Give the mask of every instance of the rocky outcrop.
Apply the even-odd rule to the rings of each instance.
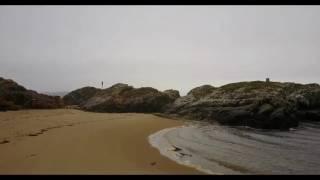
[[[102,90],[92,87],[84,87],[79,89],[78,89],[71,92],[67,94],[63,97],[63,100],[66,105],[79,105],[84,103],[89,99],[94,96],[97,92],[101,91]]]
[[[300,120],[307,120],[320,121],[320,86],[317,84],[309,84],[305,85],[293,83],[267,82],[256,81],[251,82],[242,82],[229,84],[219,87],[214,87],[210,85],[205,85],[192,89],[186,96],[180,97],[179,91],[173,90],[168,90],[161,92],[151,87],[135,88],[126,84],[117,84],[105,89],[98,89],[91,87],[82,88],[72,92],[63,98],[66,104],[77,105],[82,109],[89,111],[104,112],[163,112],[167,115],[184,117],[195,120],[216,121],[224,125],[239,125],[265,129],[285,129],[298,126]]]
[[[216,88],[210,85],[202,85],[204,86],[197,87],[191,90],[187,93],[187,95],[191,95],[196,98],[198,99],[199,98],[203,97],[208,94],[212,92],[212,91]]]
[[[168,104],[172,103],[175,99],[179,97],[179,92],[171,90],[165,92],[161,92],[153,88],[149,87],[135,88],[126,84],[118,83],[108,88],[99,90],[92,90],[92,93],[78,93],[80,92],[84,92],[83,89],[76,90],[65,96],[64,99],[69,99],[73,93],[73,97],[76,94],[82,97],[77,98],[82,100],[75,103],[75,100],[73,104],[79,105],[83,110],[99,112],[162,112],[166,108]]]
[[[52,108],[58,108],[63,106],[63,104],[59,96],[50,96],[42,94],[40,94],[34,91],[30,90],[28,90],[22,86],[18,84],[12,80],[8,79],[5,79],[0,77],[0,110],[4,111],[7,110],[29,109],[33,109],[33,108],[37,109]]]
[[[177,99],[166,110],[166,114],[172,114],[197,120],[216,121],[225,125],[240,125],[266,129],[286,129],[298,126],[299,121],[304,120],[311,120],[320,121],[320,86],[317,84],[309,84],[305,85],[292,83],[268,82],[256,81],[248,82],[233,83],[217,88],[207,85],[195,88],[188,93],[187,95]]]
[[[163,93],[167,94],[170,98],[174,100],[180,97],[180,95],[179,91],[171,89],[163,91]]]
[[[98,112],[135,112],[152,113],[159,112],[167,116],[177,116],[195,120],[200,120],[212,122],[218,122],[224,125],[238,125],[266,129],[285,129],[298,126],[299,122],[305,120],[316,121],[320,121],[320,86],[317,84],[304,84],[254,81],[248,82],[231,83],[220,87],[214,87],[210,85],[204,85],[193,89],[184,96],[181,97],[178,91],[170,89],[162,92],[150,87],[135,88],[126,84],[119,83],[105,89],[99,89],[92,87],[85,87],[71,92],[63,97],[63,101],[57,96],[50,96],[38,93],[27,89],[11,80],[0,78],[0,110],[6,110],[29,109],[36,108],[40,109],[47,108],[62,108],[64,104],[71,108],[75,107],[84,110]]]

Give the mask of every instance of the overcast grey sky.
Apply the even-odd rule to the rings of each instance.
[[[99,87],[102,80],[106,87],[118,82],[127,83],[136,87],[149,86],[162,90],[171,88],[180,90],[181,95],[199,85],[208,84],[219,86],[227,83],[240,81],[263,80],[268,77],[276,81],[285,81],[305,83],[320,83],[320,6],[0,6],[0,76],[12,79],[30,89],[41,91],[67,91],[86,86]]]

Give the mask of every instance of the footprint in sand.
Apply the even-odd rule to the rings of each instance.
[[[11,142],[8,140],[2,140],[1,142],[0,140],[0,144],[5,144]]]
[[[38,155],[36,154],[31,154],[26,157],[33,157]]]

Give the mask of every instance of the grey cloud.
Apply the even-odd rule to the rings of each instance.
[[[320,35],[320,10],[320,6],[0,6],[0,76],[14,79],[28,88],[40,91],[67,91],[87,85],[99,87],[102,80],[108,85],[119,82],[128,83],[135,86],[151,86],[162,90],[170,88],[178,89],[184,94],[193,87],[205,84],[211,84],[217,86],[232,82],[250,80],[262,80],[267,76],[276,81],[294,81],[302,83],[320,82],[320,60]]]

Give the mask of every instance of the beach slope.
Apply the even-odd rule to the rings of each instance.
[[[149,114],[127,113],[96,113],[67,109],[59,109],[57,110],[26,110],[18,111],[0,112],[0,174],[197,174],[201,173],[194,169],[180,165],[160,155],[157,149],[151,147],[148,141],[148,135],[165,128],[183,125],[183,122],[159,117]]]

